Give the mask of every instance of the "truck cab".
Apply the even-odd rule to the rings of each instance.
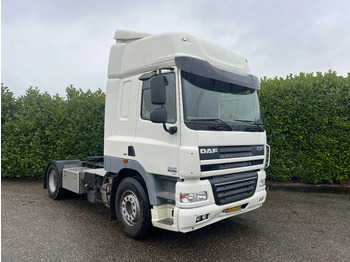
[[[186,232],[198,229],[223,219],[244,213],[262,206],[266,199],[265,170],[269,164],[269,147],[266,142],[266,134],[260,110],[257,92],[260,88],[259,79],[250,73],[247,61],[243,56],[212,43],[197,39],[193,36],[185,33],[168,33],[153,35],[146,33],[122,30],[117,30],[114,37],[116,42],[111,48],[109,59],[106,92],[104,152],[102,163],[91,166],[88,161],[69,166],[63,161],[62,173],[58,172],[51,182],[58,180],[56,187],[60,188],[66,178],[63,174],[65,170],[77,173],[79,189],[73,191],[88,195],[88,199],[93,203],[98,198],[111,209],[111,218],[117,218],[124,232],[132,238],[141,238],[147,233],[151,225],[171,231]],[[46,176],[47,185],[50,181],[49,165]],[[100,184],[93,184],[94,178]]]

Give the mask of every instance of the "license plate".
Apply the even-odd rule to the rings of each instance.
[[[229,208],[223,210],[223,212],[227,213],[230,212],[241,209],[241,205],[238,206]]]

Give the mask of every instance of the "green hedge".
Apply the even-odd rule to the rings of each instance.
[[[285,78],[261,79],[262,88],[259,92],[260,101],[265,120],[268,142],[271,147],[271,163],[267,171],[268,178],[275,180],[288,180],[295,179],[299,181],[311,183],[330,182],[341,182],[347,179],[350,173],[350,73],[347,77],[337,76],[335,72],[330,71],[326,73],[290,75]],[[2,177],[19,177],[43,175],[46,164],[51,159],[70,159],[75,158],[84,159],[88,156],[103,155],[104,100],[106,95],[100,90],[95,92],[78,90],[70,86],[66,91],[66,98],[41,93],[35,88],[28,89],[25,95],[16,98],[10,90],[2,85],[2,111],[1,115],[2,129],[2,139],[1,157]]]
[[[297,76],[290,75],[284,79],[280,78],[269,79],[265,78],[261,81],[262,89],[259,93],[260,101],[265,120],[268,142],[271,147],[271,165],[267,171],[268,177],[273,180],[288,180],[295,179],[299,181],[311,183],[330,182],[341,182],[348,178],[350,171],[350,74],[345,78],[341,76],[337,76],[335,72],[329,71],[328,73],[306,74],[302,73]]]
[[[1,176],[10,178],[15,177],[25,177],[40,176],[44,174],[45,168],[48,161],[55,159],[70,159],[77,158],[84,159],[88,156],[95,155],[103,155],[104,109],[105,94],[100,90],[95,92],[78,90],[72,87],[66,88],[66,99],[59,96],[51,96],[47,93],[41,94],[37,88],[32,88],[28,89],[25,95],[15,98],[12,92],[6,87],[2,85],[1,90],[2,91],[1,136],[2,145],[1,150]]]

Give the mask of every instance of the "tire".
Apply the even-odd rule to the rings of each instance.
[[[144,188],[141,184],[136,178],[128,177],[122,180],[117,189],[116,194],[115,208],[118,221],[124,234],[134,239],[142,239],[149,231],[151,227],[151,220],[150,207],[147,195]]]
[[[61,198],[63,193],[63,189],[59,187],[59,183],[58,183],[60,176],[59,178],[59,173],[56,166],[57,165],[51,164],[47,170],[46,177],[46,183],[48,191],[49,197],[55,200],[56,200]]]

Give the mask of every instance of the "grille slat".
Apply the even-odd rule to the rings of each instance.
[[[251,161],[246,161],[229,163],[221,164],[217,164],[201,165],[201,172],[203,172],[228,169],[244,167],[257,165],[261,165],[263,164],[263,160],[253,160]]]
[[[250,180],[242,182],[236,183],[234,181],[228,185],[224,186],[217,186],[217,192],[225,191],[235,189],[242,187],[253,185],[255,184],[254,180],[251,180],[250,178]]]
[[[250,146],[223,146],[225,147],[220,147],[220,153],[229,153],[244,152],[251,151],[251,150]]]
[[[220,159],[234,158],[243,157],[248,157],[253,156],[253,154],[249,152],[230,152],[226,153],[220,154]]]

